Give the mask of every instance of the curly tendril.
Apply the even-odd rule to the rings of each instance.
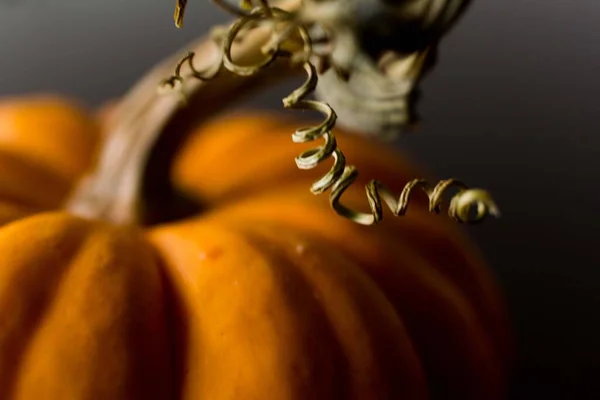
[[[252,7],[252,1],[242,2],[250,8],[248,12],[241,9],[230,10],[224,1],[214,1],[239,17],[225,33],[222,43],[222,56],[210,73],[197,71],[193,65],[193,53],[188,53],[176,67],[175,74],[164,82],[172,87],[183,82],[180,71],[182,65],[187,61],[192,71],[191,77],[203,80],[212,79],[222,67],[235,74],[242,76],[254,75],[271,64],[279,57],[291,57],[293,61],[300,59],[307,76],[303,84],[282,100],[284,107],[290,109],[317,111],[324,116],[323,121],[316,125],[297,129],[292,136],[293,143],[304,143],[323,139],[324,143],[320,146],[307,150],[295,158],[298,169],[312,169],[330,158],[334,160],[330,170],[309,188],[313,194],[321,194],[330,189],[330,204],[336,213],[357,223],[367,225],[377,224],[383,217],[383,203],[385,203],[395,216],[406,215],[412,193],[421,189],[429,199],[429,211],[436,214],[440,213],[447,193],[452,189],[457,191],[449,198],[448,215],[459,222],[466,223],[481,222],[487,215],[500,216],[499,210],[487,191],[479,189],[470,189],[463,183],[455,179],[441,180],[435,186],[422,179],[415,179],[407,183],[398,198],[384,184],[376,180],[371,180],[365,187],[370,213],[353,210],[343,205],[340,200],[343,194],[356,180],[358,172],[354,166],[346,165],[345,156],[338,146],[333,132],[337,117],[335,111],[325,102],[307,99],[315,90],[318,80],[318,75],[314,64],[310,62],[310,57],[315,55],[307,28],[294,21],[293,14],[269,5],[267,0],[256,1],[257,5]],[[232,47],[243,32],[269,22],[274,26],[278,23],[285,23],[283,29],[273,29],[271,41],[265,52],[265,57],[255,64],[246,66],[236,64],[232,59]],[[298,34],[302,42],[300,56],[281,50],[282,44],[291,39],[293,34]],[[185,8],[185,1],[178,0],[178,6],[183,2]],[[181,11],[175,15],[184,15]],[[474,209],[475,215],[470,215]]]

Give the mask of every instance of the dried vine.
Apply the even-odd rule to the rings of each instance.
[[[314,51],[308,29],[312,23],[299,19],[300,12],[289,12],[271,5],[265,0],[242,2],[239,9],[235,8],[223,1],[213,0],[238,18],[226,29],[215,35],[216,43],[222,48],[222,56],[216,64],[206,71],[197,71],[193,65],[194,53],[188,53],[177,65],[173,76],[164,81],[163,85],[181,88],[185,78],[181,74],[181,66],[188,62],[192,72],[189,76],[200,80],[209,80],[223,68],[237,75],[250,76],[267,67],[279,57],[290,57],[293,62],[302,64],[307,74],[307,80],[282,101],[285,108],[316,111],[323,114],[325,118],[320,124],[298,129],[292,136],[293,142],[302,143],[323,139],[325,144],[306,151],[298,156],[295,161],[299,169],[311,169],[333,157],[333,166],[324,176],[312,185],[311,190],[314,194],[320,194],[331,188],[330,199],[331,206],[338,214],[359,224],[370,225],[379,222],[383,215],[383,203],[387,204],[394,215],[400,216],[406,213],[411,195],[417,189],[423,190],[429,198],[429,208],[432,213],[440,213],[446,193],[452,189],[458,190],[450,199],[448,209],[449,216],[460,222],[472,223],[481,221],[486,215],[499,216],[499,210],[488,193],[480,189],[470,189],[463,183],[455,179],[447,179],[433,185],[422,179],[416,179],[406,184],[398,198],[382,183],[374,179],[366,185],[366,193],[370,209],[369,213],[352,210],[343,205],[340,200],[344,192],[356,180],[358,172],[354,166],[347,165],[343,152],[339,149],[333,131],[337,117],[333,109],[325,102],[306,99],[315,90],[318,80],[316,64],[332,63],[330,59]],[[272,40],[264,49],[265,56],[260,63],[252,65],[238,65],[232,59],[232,46],[236,42],[243,39],[243,32],[265,24],[270,24],[272,28]],[[187,0],[178,0],[175,13],[176,25],[181,26]],[[473,209],[477,210],[474,216],[470,215]]]

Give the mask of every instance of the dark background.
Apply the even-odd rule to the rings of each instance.
[[[456,176],[472,185],[489,188],[503,210],[503,218],[470,229],[486,253],[507,295],[519,339],[519,362],[514,381],[514,399],[569,399],[600,398],[600,391],[593,387],[600,378],[600,271],[599,254],[600,112],[600,2],[591,0],[477,0],[442,46],[439,65],[424,85],[424,97],[420,110],[425,122],[419,133],[403,138],[399,143],[442,177]],[[79,98],[93,106],[122,93],[151,65],[206,30],[209,25],[224,20],[225,15],[206,0],[191,0],[184,30],[176,30],[171,19],[175,0],[0,0],[0,95],[46,91],[59,92]],[[259,107],[279,107],[282,91],[261,97],[256,103]]]

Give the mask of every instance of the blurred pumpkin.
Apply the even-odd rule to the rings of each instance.
[[[0,225],[38,210],[54,209],[60,206],[74,183],[92,164],[100,130],[96,119],[75,102],[53,95],[35,95],[0,99]]]
[[[213,120],[195,130],[177,158],[172,173],[174,183],[204,206],[200,216],[143,230],[60,213],[41,214],[0,227],[0,251],[6,255],[0,274],[0,399],[199,399],[232,399],[428,398],[503,399],[510,352],[510,336],[501,301],[494,283],[480,257],[453,223],[427,212],[425,201],[414,203],[405,218],[388,217],[376,227],[363,227],[342,219],[331,210],[325,196],[314,196],[308,192],[309,183],[327,168],[299,172],[293,160],[305,147],[291,142],[290,135],[299,123],[265,114],[241,114]],[[417,174],[395,151],[361,137],[337,134],[347,157],[361,170],[361,178],[343,197],[345,203],[363,208],[365,204],[363,182],[374,176],[391,183],[395,191]],[[46,154],[43,146],[7,145],[7,149],[23,150],[23,159],[37,161],[65,181],[86,169],[93,155],[93,142],[81,137],[95,136],[92,123],[85,131],[72,129],[59,140],[78,143],[89,159],[52,164],[63,147]]]

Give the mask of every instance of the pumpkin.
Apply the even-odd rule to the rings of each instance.
[[[191,129],[171,129],[164,120],[178,120],[176,100],[153,97],[157,82],[172,72],[171,60],[152,69],[114,108],[109,105],[94,116],[55,98],[15,101],[0,118],[6,125],[0,139],[0,200],[18,208],[33,205],[29,211],[0,225],[0,251],[4,258],[0,273],[0,399],[86,400],[91,399],[258,399],[503,399],[512,348],[509,326],[496,285],[480,255],[454,223],[428,212],[426,198],[415,198],[406,217],[387,217],[375,227],[359,226],[334,214],[325,196],[313,196],[307,188],[328,166],[299,172],[293,158],[312,144],[294,144],[289,136],[301,123],[266,114],[238,114],[214,119]],[[361,209],[367,205],[362,184],[376,176],[398,192],[406,181],[422,174],[395,150],[362,137],[338,133],[338,141],[348,159],[361,171],[360,179],[343,195],[343,202]],[[199,83],[185,91],[197,93],[186,109],[201,119],[218,112],[246,90],[281,75],[275,62],[269,72],[241,79],[220,73],[210,84]],[[166,180],[200,205],[196,216],[148,226],[137,211],[153,198],[141,196],[145,180]],[[183,132],[188,139],[175,157],[170,175],[153,167],[150,155],[157,138]],[[235,51],[242,63],[263,57],[261,50],[267,35],[249,32]],[[200,60],[213,49],[206,40],[193,44]],[[86,170],[88,175],[67,197],[67,193]],[[169,152],[158,144],[153,151],[163,155]]]
[[[213,120],[195,129],[173,165],[173,184],[196,199],[204,207],[197,217],[145,228],[129,221],[102,221],[106,208],[99,207],[84,218],[64,212],[41,213],[0,227],[0,250],[5,257],[0,273],[0,399],[233,399],[427,398],[502,399],[510,353],[508,326],[496,285],[479,255],[452,223],[426,212],[426,201],[416,201],[404,218],[387,217],[376,227],[359,226],[333,214],[325,197],[308,193],[309,183],[327,168],[298,172],[292,158],[304,149],[289,137],[299,123],[267,114],[241,114]],[[70,146],[42,147],[43,137],[17,135],[22,125],[13,125],[5,136],[17,138],[0,149],[24,162],[37,163],[67,186],[93,162],[96,128],[84,118],[66,113],[60,140],[88,155],[68,162],[62,160]],[[394,151],[382,145],[339,132],[338,140],[348,157],[361,171],[361,178],[344,196],[345,202],[362,208],[366,204],[361,183],[376,175],[397,190],[418,173]],[[62,193],[38,205],[52,209],[62,200]],[[115,199],[128,182],[113,182]],[[23,191],[31,198],[41,190],[32,186]]]
[[[308,190],[310,184],[328,170],[326,165],[307,171],[298,171],[293,158],[314,144],[293,144],[289,136],[302,122],[253,113],[230,116],[212,121],[193,133],[175,162],[172,176],[178,187],[197,199],[210,210],[197,221],[181,222],[180,228],[194,238],[199,221],[227,222],[232,227],[246,225],[253,231],[270,224],[277,233],[286,229],[303,234],[340,252],[361,267],[393,306],[402,321],[426,374],[429,388],[434,388],[435,398],[497,398],[506,368],[510,361],[511,344],[501,298],[481,257],[453,222],[428,213],[426,196],[415,197],[406,217],[394,218],[390,212],[376,228],[357,225],[334,214],[324,196],[314,196]],[[343,202],[357,209],[366,209],[364,184],[375,175],[398,193],[407,181],[421,175],[406,158],[390,148],[355,135],[338,132],[335,137],[347,156],[361,172],[358,181],[344,194]],[[172,237],[173,225],[169,225],[168,233],[158,228],[166,237]]]
[[[22,217],[36,211],[58,208],[73,185],[92,164],[97,145],[100,130],[98,122],[89,112],[75,102],[58,96],[37,94],[33,96],[9,97],[0,100],[0,224]]]

